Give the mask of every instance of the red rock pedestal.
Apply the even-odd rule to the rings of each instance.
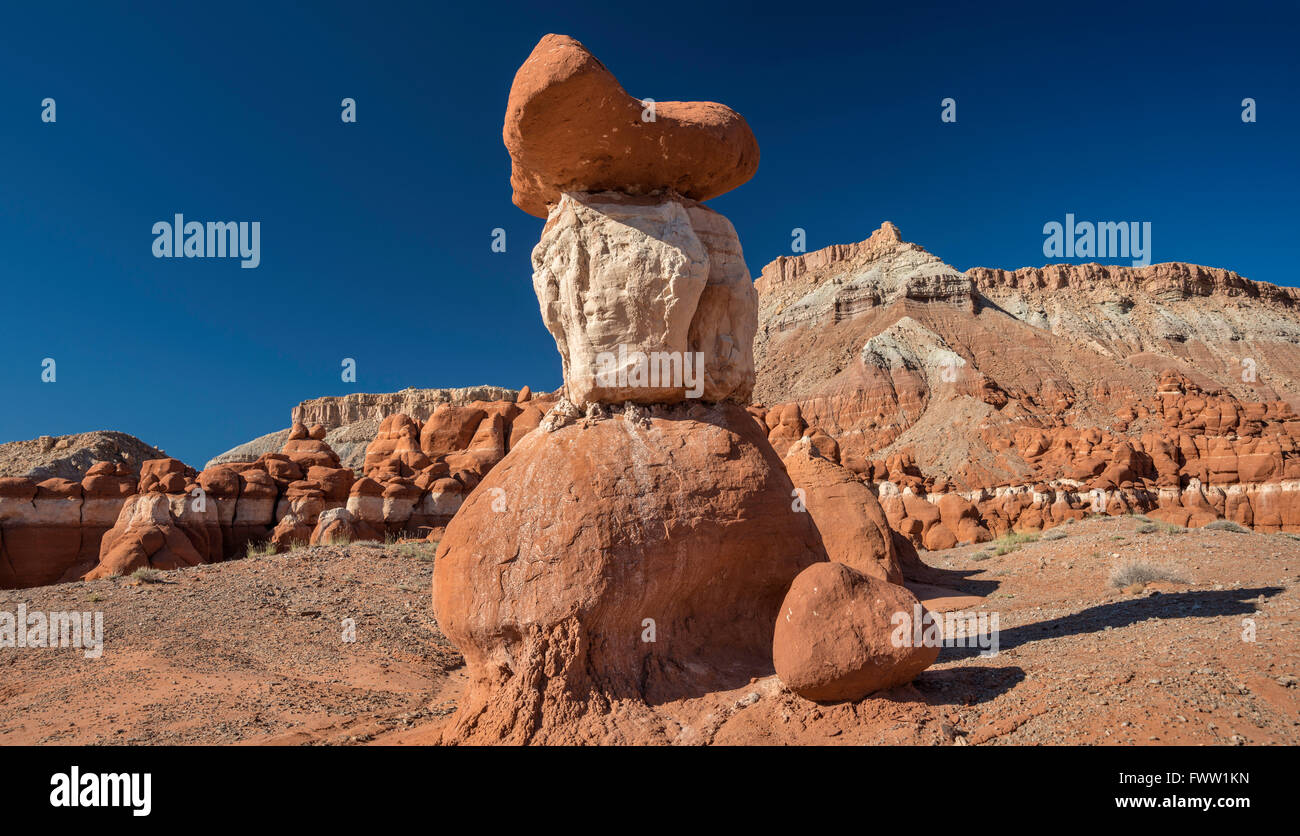
[[[777,611],[792,580],[802,569],[825,558],[808,515],[792,510],[793,486],[757,423],[738,405],[683,405],[636,407],[565,421],[563,404],[486,476],[448,527],[435,558],[434,605],[440,627],[465,656],[472,683],[444,738],[449,742],[569,743],[666,742],[669,736],[647,704],[747,683],[751,677],[772,674],[771,641]]]

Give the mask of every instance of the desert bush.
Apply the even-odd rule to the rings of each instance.
[[[1216,520],[1204,526],[1206,530],[1226,531],[1234,533],[1251,533],[1250,530],[1230,520]]]
[[[1158,532],[1159,528],[1154,522],[1147,522],[1138,526],[1136,530],[1138,534],[1150,534]]]
[[[133,572],[131,576],[132,579],[142,583],[157,583],[162,581],[162,575],[158,570],[146,567],[140,567]]]
[[[273,555],[277,552],[275,545],[269,541],[250,541],[245,548],[245,558],[249,558]]]
[[[974,553],[970,556],[971,559],[978,562],[984,561],[990,559],[992,556],[987,550],[981,550]]]
[[[1018,550],[1022,544],[1038,541],[1041,536],[1039,532],[1009,532],[991,543],[995,555],[1002,556]]]
[[[1189,583],[1188,579],[1177,571],[1166,567],[1162,567],[1140,559],[1129,559],[1115,566],[1112,570],[1110,577],[1110,584],[1117,588],[1123,588],[1139,583],[1143,584],[1160,581],[1175,583]]]
[[[423,541],[394,544],[393,550],[398,556],[417,559],[423,562],[428,562],[433,560],[437,546],[436,542],[432,543]]]
[[[1054,541],[1064,539],[1068,536],[1067,532],[1061,527],[1057,527],[1048,531],[1043,534],[1041,539],[1048,541]]]

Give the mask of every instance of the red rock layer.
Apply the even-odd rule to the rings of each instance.
[[[426,535],[448,524],[464,497],[505,453],[537,424],[552,400],[534,400],[525,392],[519,400],[474,402],[465,406],[439,405],[423,426],[402,414],[390,417],[367,452],[366,477],[344,467],[325,440],[325,426],[295,423],[281,452],[261,455],[256,461],[220,464],[198,473],[174,458],[145,461],[138,475],[125,466],[102,463],[91,468],[79,483],[55,478],[36,483],[22,478],[0,478],[0,588],[17,588],[129,573],[140,568],[170,568],[242,557],[250,543],[268,542],[277,550],[314,542]]]

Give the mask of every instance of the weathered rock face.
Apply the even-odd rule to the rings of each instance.
[[[472,681],[466,703],[458,712],[451,739],[470,742],[569,742],[645,738],[636,706],[643,701],[743,683],[769,669],[771,629],[790,580],[803,568],[824,557],[808,516],[791,510],[792,485],[756,422],[736,405],[627,408],[604,418],[566,419],[558,410],[494,467],[448,527],[435,560],[434,603],[441,628],[465,655]]]
[[[647,105],[624,91],[611,72],[576,40],[562,35],[546,35],[516,74],[510,91],[503,136],[512,160],[513,203],[530,214],[545,218],[562,193],[616,190],[633,196],[669,190],[696,200],[706,200],[732,190],[753,177],[759,162],[758,144],[744,119],[730,108],[711,102],[656,102],[653,121],[644,117]]]
[[[756,299],[733,227],[725,218],[695,203],[672,197],[631,197],[615,193],[565,193],[552,212],[533,255],[534,286],[545,322],[563,359],[566,398],[581,408],[593,403],[671,403],[690,398],[747,403],[753,384],[752,340],[756,323]]]
[[[25,477],[37,482],[52,478],[80,481],[97,465],[123,466],[133,473],[137,472],[144,461],[163,457],[163,453],[133,436],[120,432],[96,431],[62,436],[44,436],[34,439],[0,444],[0,478],[8,477],[12,478]]]
[[[408,389],[397,393],[375,394],[362,393],[304,401],[292,409],[292,423],[325,428],[325,434],[320,438],[340,460],[341,466],[364,473],[366,451],[378,436],[382,422],[400,413],[418,424],[426,421],[438,410],[462,407],[476,403],[517,403],[525,411],[533,393],[491,386],[480,386],[455,389]],[[242,444],[211,459],[204,468],[211,468],[221,464],[252,462],[266,454],[280,452],[289,439],[290,430],[280,430]],[[539,419],[542,411],[554,402],[556,395],[539,394],[538,398],[543,410],[532,410]]]
[[[38,484],[27,478],[0,478],[0,588],[20,588],[76,580],[97,563],[100,539],[114,524],[127,498],[135,492],[136,478],[127,465],[102,462],[90,467],[80,482],[56,478],[43,480]]]
[[[324,427],[294,424],[279,453],[266,453],[253,462],[236,462],[215,466],[197,474],[178,460],[165,458],[143,462],[138,486],[121,474],[110,478],[106,467],[89,475],[82,486],[87,498],[85,514],[93,512],[98,530],[81,525],[82,551],[94,550],[77,565],[77,571],[55,579],[97,578],[129,573],[140,568],[168,569],[241,557],[250,543],[269,542],[281,550],[311,541],[320,516],[328,509],[345,506],[355,477],[350,469],[338,467],[338,458],[324,441]],[[336,525],[330,535],[337,537],[343,529]]]
[[[517,390],[494,386],[478,386],[459,388],[423,389],[410,388],[394,393],[357,393],[341,396],[323,397],[304,401],[292,409],[291,421],[309,426],[320,425],[330,430],[365,421],[381,421],[391,415],[402,413],[416,421],[426,421],[440,405],[462,405],[477,401],[514,401],[519,394]]]
[[[1295,291],[1247,280],[1226,271],[1175,263],[1140,268],[1062,265],[1011,272],[976,268],[963,275],[915,245],[903,242],[896,228],[887,223],[866,241],[773,261],[758,279],[761,325],[755,351],[758,368],[757,397],[774,405],[765,414],[776,448],[817,432],[834,440],[842,463],[875,489],[892,526],[916,545],[936,549],[985,540],[1011,530],[1031,530],[1096,513],[1149,512],[1170,520],[1257,519],[1257,504],[1272,508],[1261,524],[1269,531],[1300,513],[1277,508],[1290,491],[1263,488],[1300,478],[1300,462],[1293,459],[1299,425],[1291,406],[1300,402],[1300,312]]]
[[[914,635],[924,635],[910,628],[913,621],[926,619],[926,611],[907,588],[870,577],[837,562],[810,565],[795,579],[783,601],[774,634],[773,659],[777,674],[790,689],[809,700],[828,702],[860,699],[873,692],[905,684],[936,661],[939,645],[914,641]]]
[[[173,569],[210,562],[211,547],[202,535],[208,527],[187,519],[192,511],[186,505],[187,496],[174,498],[160,492],[136,494],[128,499],[114,528],[103,536],[98,564],[85,577],[91,579],[128,574],[140,568]]]
[[[819,533],[829,559],[846,565],[862,573],[890,583],[903,584],[903,572],[892,542],[890,525],[874,494],[848,470],[818,455],[810,443],[795,445],[784,458],[784,465]]]
[[[1206,392],[1221,392],[1244,402],[1300,401],[1300,315],[1292,292],[1217,270],[1179,264],[1133,268],[1065,265],[1011,273],[977,268],[962,274],[901,237],[888,223],[861,244],[833,247],[769,263],[758,280],[760,327],[755,349],[758,372],[755,397],[768,405],[797,402],[805,419],[837,439],[849,467],[909,451],[922,471],[944,476],[959,490],[1036,480],[1032,466],[1008,443],[1018,430],[1121,425],[1139,431],[1140,422],[1124,416],[1127,410],[1150,411],[1165,372],[1180,375]]]

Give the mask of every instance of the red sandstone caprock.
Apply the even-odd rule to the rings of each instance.
[[[512,160],[513,202],[528,213],[544,218],[562,192],[614,190],[629,194],[646,194],[670,190],[698,201],[716,197],[748,181],[758,168],[759,148],[750,127],[736,111],[715,102],[655,102],[652,120],[645,102],[626,93],[611,72],[580,43],[568,36],[549,34],[540,41],[516,75],[510,91],[503,136]]]

